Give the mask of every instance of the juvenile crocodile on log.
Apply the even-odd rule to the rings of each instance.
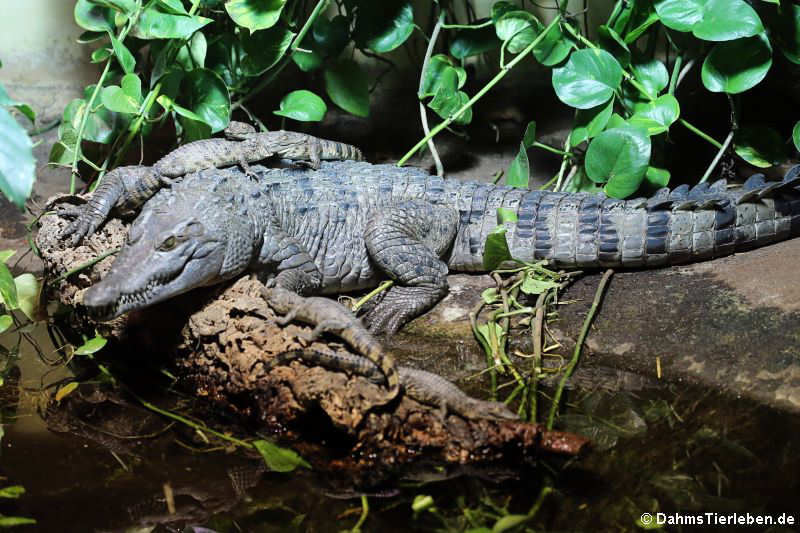
[[[256,132],[253,126],[232,120],[224,131],[225,138],[203,139],[185,144],[165,155],[152,166],[137,165],[117,167],[108,174],[84,207],[60,206],[59,215],[74,216],[75,220],[69,229],[71,245],[76,245],[85,234],[94,232],[113,209],[122,214],[131,214],[164,185],[171,185],[174,180],[192,172],[238,164],[247,175],[253,176],[249,163],[277,157],[291,160],[317,170],[322,160],[364,160],[362,152],[354,146],[297,132],[280,130],[276,131]]]
[[[563,267],[651,267],[709,259],[793,237],[800,233],[800,165],[790,170],[781,182],[765,182],[762,174],[751,177],[739,189],[729,189],[726,181],[660,190],[650,199],[619,200],[596,194],[520,190],[500,185],[444,180],[416,169],[349,161],[323,163],[319,169],[257,169],[257,181],[236,170],[205,170],[190,174],[171,188],[161,190],[145,204],[108,276],[85,292],[83,304],[99,318],[109,318],[159,302],[197,287],[218,284],[248,270],[272,277],[273,285],[302,294],[333,294],[375,287],[387,277],[397,282],[364,317],[372,332],[392,333],[436,304],[448,292],[447,271],[482,272],[485,237],[496,227],[496,209],[502,206],[517,213],[517,223],[505,223],[511,255],[526,261],[548,259]],[[99,193],[109,205],[127,201],[125,189],[110,187]],[[87,206],[77,216],[98,225],[97,213]]]

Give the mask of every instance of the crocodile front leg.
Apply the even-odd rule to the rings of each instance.
[[[271,224],[264,234],[262,247],[258,258],[258,262],[266,272],[277,272],[276,276],[267,285],[289,290],[301,295],[313,294],[321,288],[323,275],[301,243],[276,226]]]
[[[62,232],[61,237],[74,247],[86,236],[94,233],[97,229],[107,218],[112,209],[116,209],[125,215],[135,212],[164,185],[158,175],[152,168],[144,166],[123,166],[110,171],[88,199],[87,203],[81,206],[62,206],[58,208],[57,215],[74,219]]]
[[[376,209],[370,214],[365,231],[365,243],[370,257],[380,269],[400,285],[391,288],[376,306],[363,319],[373,333],[393,334],[409,321],[433,307],[448,292],[447,265],[441,258],[452,246],[458,226],[458,212],[452,208],[433,205],[423,201],[409,201],[388,208]]]

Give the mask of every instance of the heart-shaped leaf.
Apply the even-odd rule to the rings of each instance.
[[[272,112],[275,114],[300,121],[310,122],[321,121],[325,116],[327,109],[325,102],[313,92],[305,90],[297,90],[286,95],[280,102],[280,109]]]
[[[624,198],[636,191],[644,178],[649,163],[651,152],[651,145],[649,137],[641,129],[627,125],[608,130],[601,133],[591,142],[587,150],[585,164],[587,176],[596,183],[605,183],[604,189],[607,195],[616,198]]]
[[[573,52],[565,66],[553,69],[552,82],[559,99],[566,104],[579,109],[588,109],[607,102],[613,95],[615,90],[619,87],[622,79],[622,68],[615,58],[606,51],[597,49],[584,49]]]

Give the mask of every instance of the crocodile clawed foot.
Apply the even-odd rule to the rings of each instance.
[[[86,209],[80,206],[69,205],[67,206],[60,206],[56,211],[57,215],[64,218],[72,218],[73,220],[64,228],[59,237],[62,241],[66,242],[69,246],[74,247],[78,245],[84,237],[92,234],[100,224],[87,213]]]
[[[404,287],[394,286],[386,293],[382,300],[364,315],[363,322],[373,334],[385,334],[389,337],[400,330],[404,325],[432,307],[443,295],[439,290],[425,287]]]

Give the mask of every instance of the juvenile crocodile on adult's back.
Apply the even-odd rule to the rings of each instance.
[[[650,267],[704,260],[800,235],[800,166],[793,168],[781,182],[765,182],[762,175],[751,177],[741,188],[729,189],[725,181],[662,190],[649,199],[617,200],[599,194],[534,191],[433,177],[418,169],[344,161],[323,163],[320,169],[257,169],[257,181],[236,170],[206,170],[189,175],[169,189],[163,189],[148,201],[131,227],[129,237],[106,278],[86,291],[83,304],[102,316],[111,317],[161,301],[191,289],[221,282],[248,270],[273,275],[275,285],[304,294],[331,294],[373,287],[388,277],[397,282],[364,318],[374,332],[393,332],[437,303],[447,292],[448,271],[482,271],[484,242],[496,225],[497,207],[514,210],[518,222],[505,224],[511,255],[523,260],[549,259],[564,267]]]

